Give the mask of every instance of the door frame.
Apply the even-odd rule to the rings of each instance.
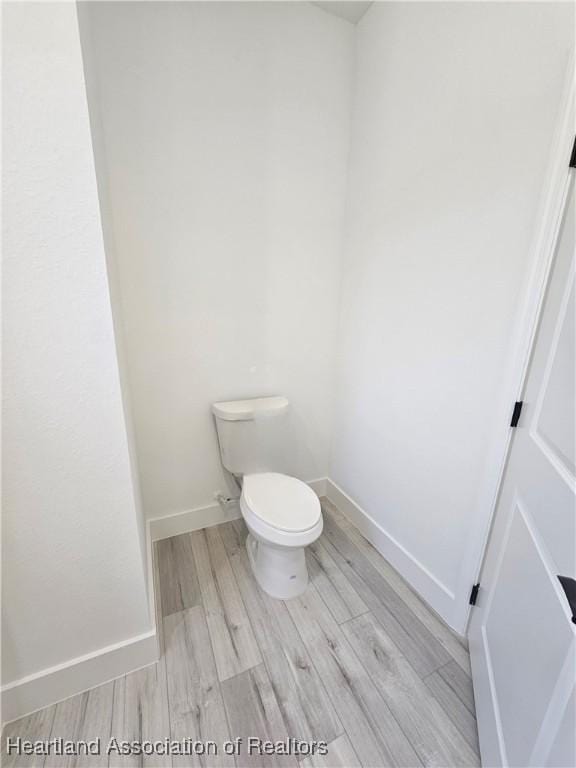
[[[555,247],[565,203],[571,171],[569,162],[576,134],[576,84],[575,53],[572,49],[565,72],[561,101],[538,209],[534,234],[530,251],[529,268],[521,290],[522,301],[516,316],[510,347],[511,353],[504,375],[503,396],[500,403],[497,423],[502,425],[491,440],[482,487],[476,504],[475,525],[468,544],[457,581],[458,587],[455,597],[455,613],[451,626],[462,627],[468,633],[471,611],[468,598],[472,584],[480,581],[486,551],[509,454],[513,432],[509,425],[513,404],[522,398],[546,289],[550,275]]]

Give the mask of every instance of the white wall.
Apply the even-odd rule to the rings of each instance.
[[[114,666],[98,667],[91,659],[89,673],[47,684],[42,673],[65,674],[51,668],[129,641],[151,632],[145,578],[116,357],[75,5],[71,3],[8,3],[3,6],[4,207],[3,322],[4,339],[3,412],[3,602],[2,641],[3,685],[8,686],[6,719],[74,692],[75,684],[94,685],[101,674],[110,677]],[[42,690],[28,688],[35,680]]]
[[[217,489],[226,490],[209,405],[216,400],[284,393],[293,405],[293,463],[285,468],[306,480],[326,476],[328,466],[342,227],[344,208],[354,27],[305,3],[143,3],[82,3],[83,44],[91,49],[85,60],[93,121],[98,110],[103,137],[95,149],[110,205],[128,373],[144,505],[150,517],[210,504]]]
[[[569,3],[434,3],[374,3],[358,26],[346,253],[344,262],[337,401],[330,477],[384,529],[387,555],[450,623],[462,631],[466,613],[466,596],[479,563],[469,562],[470,536],[479,537],[478,517],[487,522],[486,485],[502,455],[495,457],[491,441],[498,428],[495,418],[508,418],[512,403],[502,403],[503,380],[515,318],[529,262],[533,226],[573,34],[573,9]]]

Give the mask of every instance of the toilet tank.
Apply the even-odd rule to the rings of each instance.
[[[212,409],[216,424],[222,463],[227,470],[236,475],[244,475],[259,472],[278,471],[281,463],[283,439],[289,402],[285,397],[276,396],[214,403]]]

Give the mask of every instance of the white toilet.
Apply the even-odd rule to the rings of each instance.
[[[242,478],[241,511],[249,531],[246,545],[253,572],[260,586],[272,597],[283,599],[293,598],[304,592],[309,583],[304,548],[320,536],[323,526],[321,508],[318,498],[309,486],[294,477],[274,471],[274,464],[281,463],[282,447],[282,424],[288,408],[288,400],[283,397],[267,397],[246,400],[215,403],[212,408],[215,417],[223,466],[234,475]]]

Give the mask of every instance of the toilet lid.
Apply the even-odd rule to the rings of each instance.
[[[312,489],[300,480],[283,474],[275,473],[261,473],[245,476],[243,482],[242,493],[245,502],[253,513],[266,523],[276,528],[289,532],[300,532],[313,527],[318,521],[321,515],[320,503],[318,498]]]

